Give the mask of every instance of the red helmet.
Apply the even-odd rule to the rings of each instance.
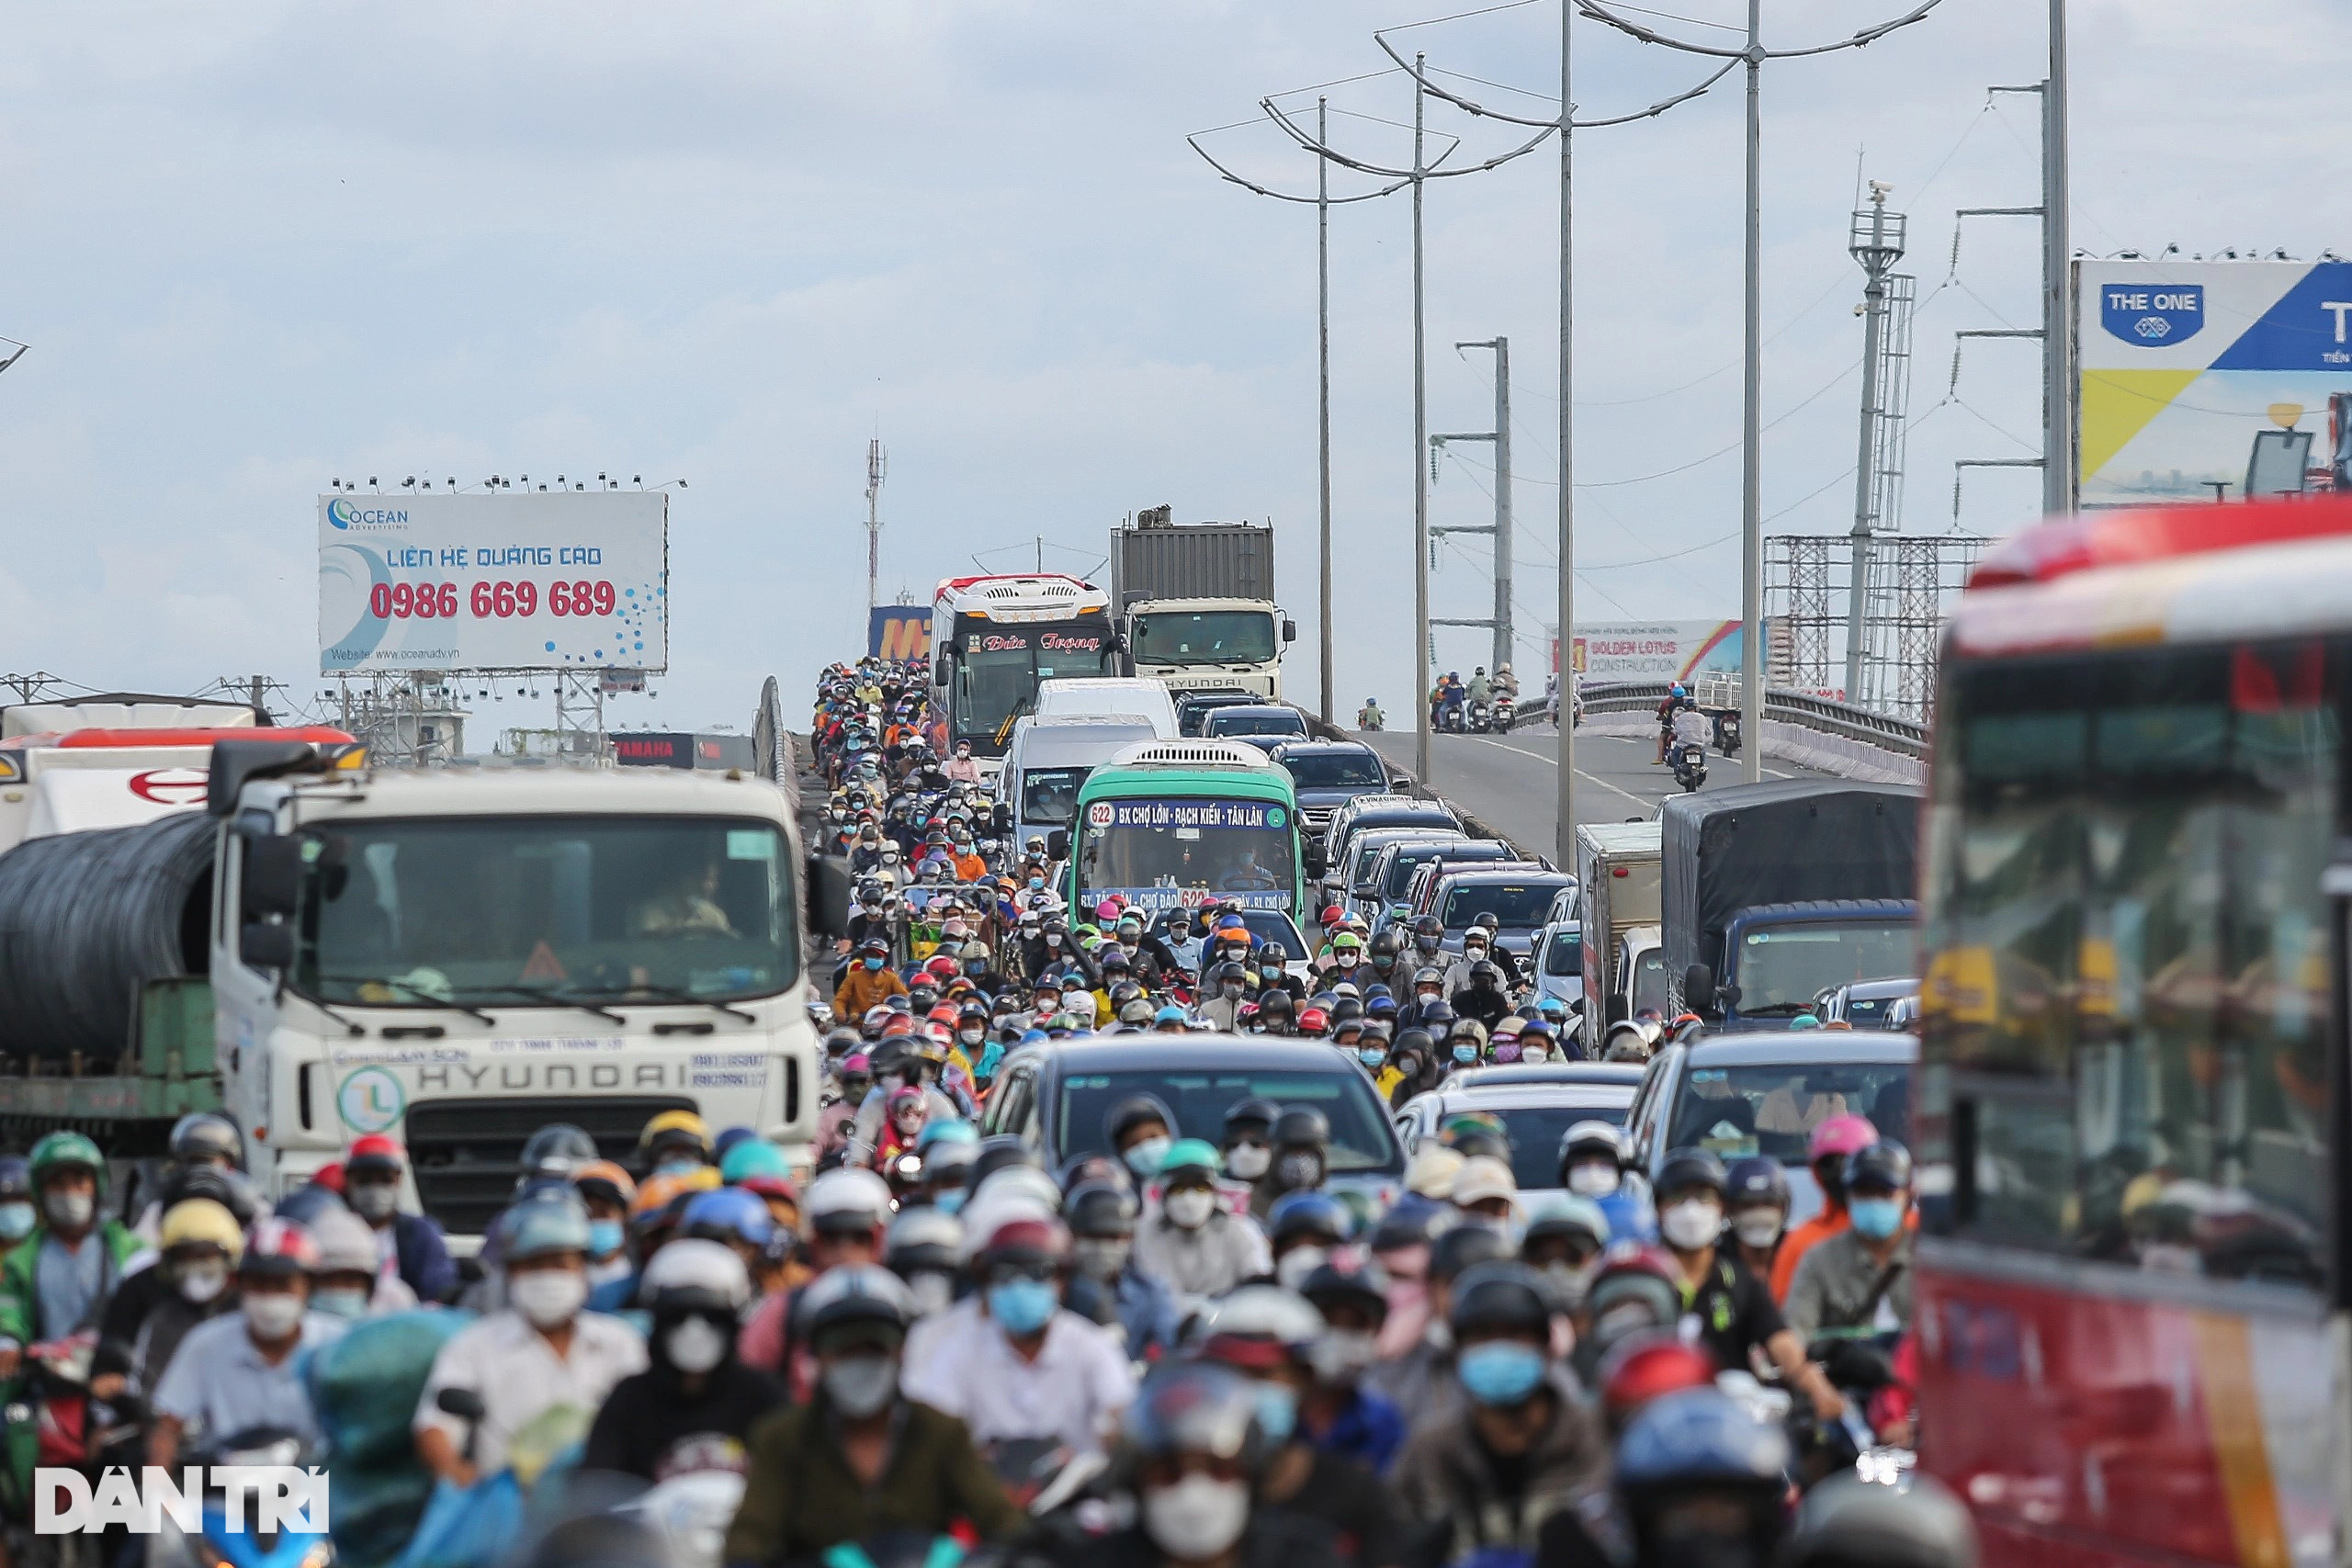
[[[356,1138],[344,1163],[345,1171],[351,1173],[389,1170],[397,1173],[405,1166],[405,1151],[398,1141],[388,1134],[371,1134]]]
[[[1320,1034],[1329,1027],[1329,1021],[1327,1012],[1319,1007],[1308,1007],[1298,1014],[1296,1021],[1301,1032]]]
[[[259,1275],[288,1276],[313,1272],[319,1268],[320,1251],[308,1231],[295,1223],[273,1217],[257,1220],[247,1233],[244,1248],[238,1264],[239,1272]]]
[[[1328,929],[1338,924],[1345,918],[1345,913],[1340,906],[1335,904],[1325,908],[1319,918],[1319,923]]]
[[[1612,1427],[1620,1430],[1645,1405],[1660,1396],[1681,1390],[1713,1385],[1717,1371],[1714,1357],[1702,1345],[1686,1342],[1673,1333],[1637,1334],[1611,1348],[1601,1363],[1599,1373],[1606,1416]]]
[[[956,976],[959,967],[954,959],[943,953],[935,955],[925,963],[923,971],[943,981]]]
[[[1846,1113],[1826,1118],[1814,1129],[1808,1146],[1807,1163],[1811,1164],[1830,1156],[1843,1157],[1877,1144],[1880,1136],[1875,1125],[1858,1114]]]
[[[946,1025],[952,1030],[957,1023],[960,1016],[958,1008],[953,1004],[943,1002],[932,1009],[926,1017],[929,1021]]]

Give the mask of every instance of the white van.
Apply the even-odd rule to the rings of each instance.
[[[1067,677],[1041,680],[1031,712],[1035,716],[1145,716],[1155,726],[1154,739],[1173,739],[1180,734],[1174,702],[1167,686],[1152,679]]]
[[[1089,773],[1117,753],[1137,743],[1164,738],[1152,716],[1129,713],[1025,715],[1016,722],[996,784],[996,800],[1001,811],[999,836],[1008,839],[1015,853],[1029,839],[1071,829],[1079,791]],[[1068,684],[1127,684],[1147,682],[1072,681]]]

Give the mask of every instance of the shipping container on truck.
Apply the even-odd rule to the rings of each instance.
[[[1110,555],[1112,599],[1122,632],[1122,667],[1129,673],[1159,679],[1179,693],[1237,690],[1280,700],[1280,655],[1296,630],[1275,604],[1272,525],[1235,523],[1175,524],[1164,506],[1146,510],[1112,530]]]
[[[1656,927],[1660,918],[1660,827],[1655,820],[1623,823],[1579,824],[1576,830],[1576,854],[1588,1042],[1597,1045],[1608,1019],[1592,1016],[1613,997],[1631,998],[1623,969],[1627,938],[1638,930]]]

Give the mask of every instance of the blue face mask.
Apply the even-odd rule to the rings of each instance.
[[[1287,1441],[1295,1429],[1296,1411],[1296,1393],[1286,1384],[1272,1382],[1257,1382],[1254,1386],[1258,1421],[1268,1442],[1279,1444]]]
[[[1376,1047],[1361,1048],[1357,1053],[1361,1061],[1368,1067],[1377,1067],[1385,1061],[1385,1053]]]
[[[588,1251],[592,1258],[607,1258],[619,1251],[624,1242],[624,1227],[618,1220],[603,1219],[591,1221],[588,1229]]]
[[[1478,1056],[1477,1047],[1470,1044],[1457,1044],[1453,1049],[1453,1056],[1454,1061],[1460,1064],[1468,1064],[1476,1062]]]
[[[989,1286],[985,1296],[989,1314],[1012,1337],[1024,1337],[1042,1331],[1051,1320],[1058,1305],[1057,1292],[1050,1281],[1017,1278]]]
[[[883,960],[878,957],[869,957],[864,960],[864,965],[868,972],[879,971],[883,966]]]
[[[1158,1174],[1162,1160],[1170,1145],[1170,1140],[1161,1135],[1145,1138],[1124,1152],[1124,1161],[1135,1175],[1147,1180]]]
[[[702,1162],[690,1157],[665,1158],[657,1164],[655,1174],[668,1176],[690,1175],[703,1168]]]
[[[952,1216],[958,1214],[963,1208],[967,1196],[966,1190],[958,1188],[943,1190],[935,1197],[933,1205],[941,1213]]]
[[[1028,881],[1028,886],[1033,890],[1042,890],[1045,884],[1043,877],[1032,876]]]
[[[38,1221],[34,1206],[28,1202],[9,1202],[0,1205],[0,1237],[11,1241],[20,1240],[29,1235]]]
[[[1901,1199],[1886,1198],[1849,1199],[1849,1214],[1854,1229],[1862,1235],[1874,1240],[1883,1240],[1894,1235],[1902,1224],[1905,1206]]]
[[[1461,1384],[1476,1402],[1490,1406],[1514,1406],[1528,1398],[1543,1382],[1545,1358],[1536,1348],[1519,1341],[1500,1340],[1479,1343],[1460,1352],[1455,1369]]]

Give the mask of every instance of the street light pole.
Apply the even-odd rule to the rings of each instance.
[[[1571,21],[1576,0],[1563,0],[1560,45],[1558,418],[1557,443],[1557,679],[1558,719],[1555,861],[1562,868],[1575,868],[1573,613],[1573,349]]]
[[[1429,515],[1425,363],[1423,204],[1425,181],[1423,155],[1426,96],[1420,86],[1419,69],[1425,57],[1417,53],[1411,203],[1412,238],[1412,294],[1415,519],[1415,645],[1417,734],[1416,773],[1424,788],[1433,789],[1430,693]]]
[[[1760,0],[1747,0],[1745,280],[1745,372],[1742,467],[1743,622],[1740,739],[1743,780],[1760,783],[1763,662],[1761,655],[1762,548],[1760,502],[1760,70],[1767,54],[1759,41]]]
[[[2043,128],[2043,235],[2044,428],[2043,510],[2052,516],[2075,511],[2074,404],[2075,392],[2069,240],[2066,0],[2049,0],[2049,76],[2042,95]]]
[[[1334,648],[1332,592],[1333,557],[1331,514],[1330,380],[1329,355],[1330,336],[1329,253],[1329,161],[1318,157],[1317,219],[1318,229],[1319,539],[1319,631],[1320,716],[1326,726],[1334,723]],[[1327,141],[1327,98],[1317,97],[1317,141]]]

